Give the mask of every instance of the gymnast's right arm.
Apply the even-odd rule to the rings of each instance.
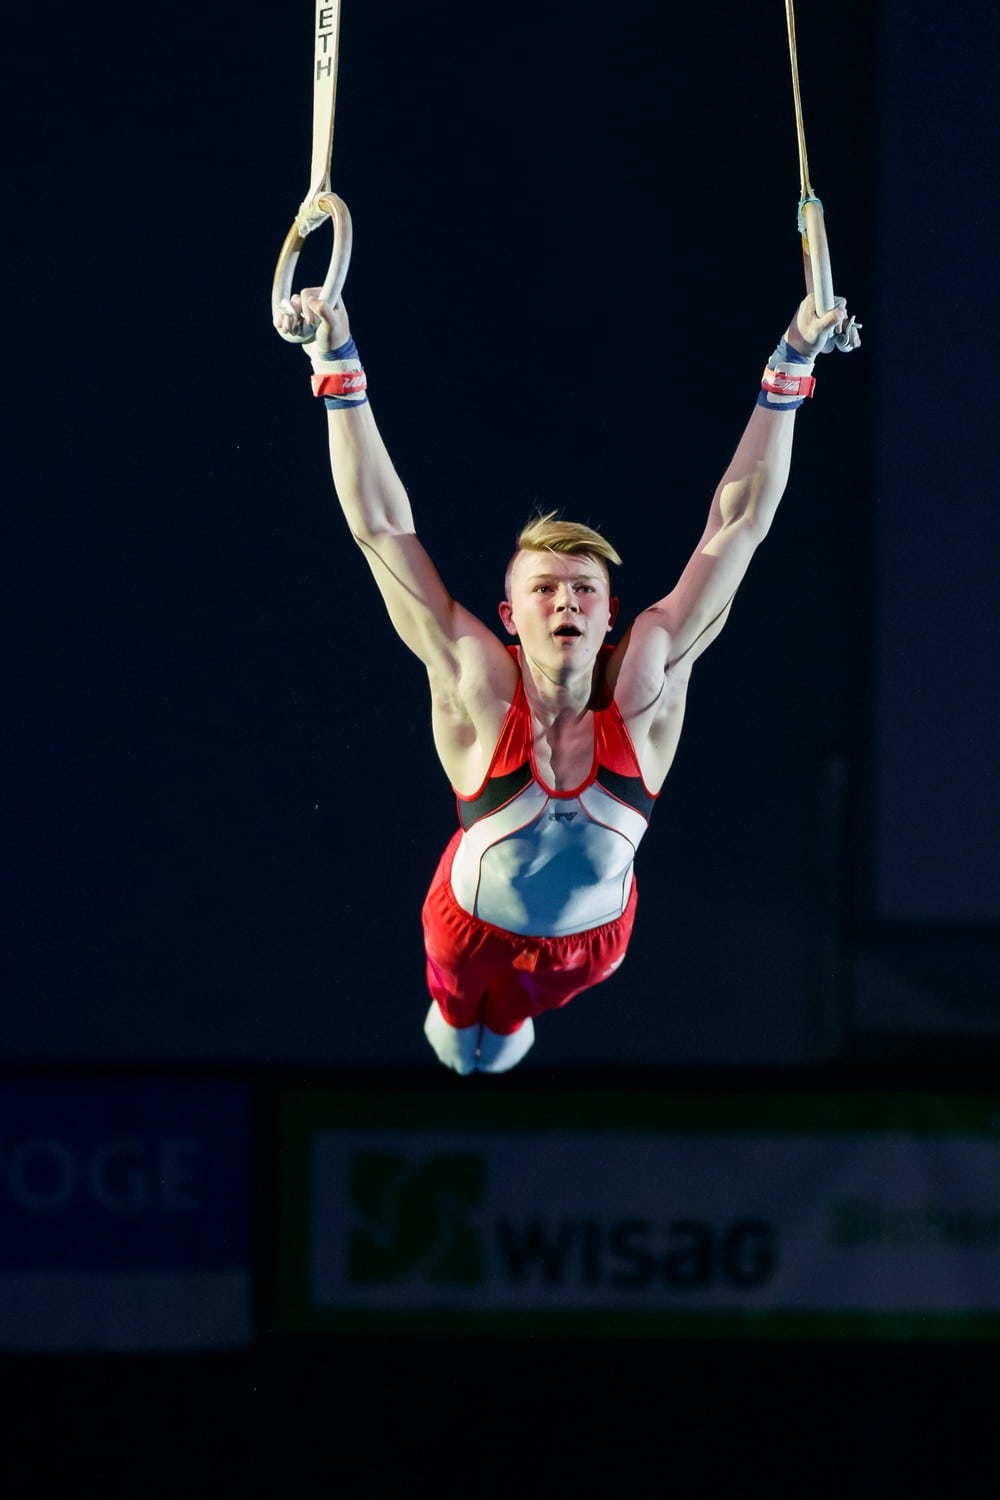
[[[452,618],[455,605],[416,534],[409,498],[388,454],[363,390],[327,396],[330,459],[335,491],[352,535],[364,554],[382,594],[395,629],[406,645],[428,664],[445,649],[454,632]],[[303,324],[316,327],[315,339],[303,346],[313,365],[314,385],[326,376],[328,390],[337,383],[333,373],[361,369],[351,337],[346,311],[341,303],[333,307],[321,300],[318,288],[294,296],[281,324],[282,331],[299,331]]]
[[[498,652],[502,672],[508,659],[496,636],[452,598],[416,533],[409,498],[387,452],[363,387],[363,376],[344,307],[323,302],[317,288],[293,297],[279,325],[284,332],[300,330],[303,323],[316,327],[316,338],[303,346],[313,365],[314,385],[321,379],[327,404],[330,458],[335,489],[350,531],[367,560],[399,637],[426,665],[436,694],[449,698],[458,693],[461,678],[492,676]]]

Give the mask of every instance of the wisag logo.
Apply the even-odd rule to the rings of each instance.
[[[778,1266],[777,1226],[759,1214],[734,1212],[742,1195],[737,1185],[727,1211],[718,1200],[712,1210],[682,1176],[644,1171],[632,1182],[628,1170],[617,1170],[613,1190],[607,1175],[619,1165],[617,1155],[594,1158],[592,1142],[562,1144],[547,1164],[536,1140],[533,1150],[522,1141],[515,1157],[504,1147],[470,1151],[439,1149],[418,1157],[405,1150],[343,1144],[325,1180],[342,1212],[324,1219],[341,1241],[328,1266],[340,1265],[340,1276],[326,1283],[326,1299],[415,1306],[428,1299],[438,1305],[453,1291],[464,1306],[469,1292],[498,1305],[592,1303],[595,1297],[655,1302],[715,1293],[746,1297],[773,1280]],[[346,1217],[333,1184],[339,1174],[348,1200]]]
[[[432,1156],[418,1162],[394,1151],[358,1151],[349,1166],[349,1193],[356,1217],[347,1237],[347,1277],[355,1286],[370,1286],[418,1279],[433,1286],[474,1287],[482,1283],[484,1272],[482,1239],[470,1215],[483,1205],[485,1168],[480,1155],[453,1153]]]

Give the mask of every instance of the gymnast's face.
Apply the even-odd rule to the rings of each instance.
[[[522,550],[516,554],[508,574],[508,597],[500,606],[500,617],[509,635],[517,636],[529,657],[545,668],[580,668],[592,664],[613,623],[617,602],[611,597],[608,573],[602,560],[588,556]]]

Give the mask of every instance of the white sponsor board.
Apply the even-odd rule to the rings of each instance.
[[[300,1327],[422,1313],[493,1319],[550,1314],[653,1320],[702,1319],[749,1324],[747,1330],[821,1332],[850,1331],[863,1324],[904,1333],[921,1321],[954,1335],[983,1336],[1000,1328],[1000,1137],[987,1133],[896,1129],[828,1130],[436,1129],[323,1127],[302,1135],[305,1262],[296,1292],[285,1296],[286,1322]]]

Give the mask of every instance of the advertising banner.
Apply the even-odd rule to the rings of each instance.
[[[239,1085],[177,1081],[27,1079],[0,1083],[0,1348],[7,1350],[181,1350],[240,1346],[251,1338],[250,1213],[252,1117],[250,1092]]]
[[[288,1330],[383,1327],[469,1331],[477,1329],[791,1336],[1000,1336],[1000,1099],[756,1095],[717,1099],[640,1095],[468,1097],[325,1095],[287,1096],[283,1112],[285,1180],[280,1224],[279,1325]]]

